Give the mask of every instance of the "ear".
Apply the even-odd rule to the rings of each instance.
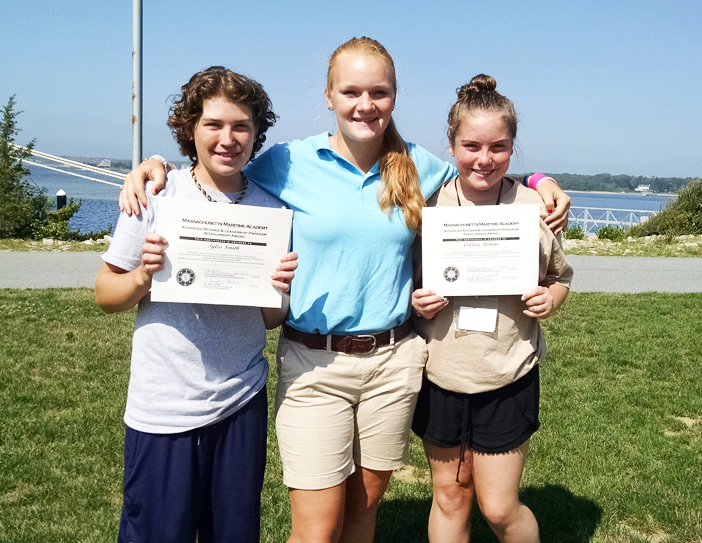
[[[200,116],[199,116],[195,123],[191,126],[190,127],[186,127],[184,131],[187,139],[191,141],[194,141],[194,132],[198,125],[200,120]]]
[[[332,94],[329,88],[325,87],[324,95],[327,106],[330,111],[333,111],[333,107]]]
[[[451,157],[453,157],[455,158],[454,148],[453,141],[452,142],[449,138],[449,150]]]

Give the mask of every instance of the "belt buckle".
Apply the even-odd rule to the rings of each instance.
[[[376,348],[377,344],[377,340],[375,336],[370,334],[363,334],[361,335],[355,336],[354,340],[363,340],[372,339],[372,345],[367,351],[363,352],[359,352],[356,354],[369,354],[373,352]]]

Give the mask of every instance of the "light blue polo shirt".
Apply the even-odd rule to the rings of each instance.
[[[292,239],[293,250],[299,254],[298,268],[291,286],[291,302],[287,323],[294,328],[311,333],[361,333],[381,331],[399,325],[408,318],[412,285],[411,245],[416,234],[406,226],[402,212],[395,207],[389,216],[381,210],[377,200],[380,178],[378,163],[366,174],[331,150],[328,132],[310,138],[275,145],[262,154],[245,169],[246,175],[256,183],[281,199],[294,211]],[[442,161],[418,145],[407,144],[418,171],[422,192],[426,198],[457,173],[453,166]]]

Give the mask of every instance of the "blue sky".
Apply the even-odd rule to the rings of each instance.
[[[269,142],[289,140],[334,129],[334,119],[322,101],[327,61],[336,46],[354,36],[368,35],[383,43],[395,59],[400,91],[394,117],[403,136],[448,160],[446,118],[457,88],[479,72],[495,76],[500,91],[513,100],[520,118],[517,155],[513,157],[511,171],[534,170],[561,173],[702,177],[702,3],[698,0],[592,0],[588,2],[535,0],[417,2],[413,0],[297,1],[273,0],[192,2],[144,0],[144,155],[159,153],[173,159],[180,158],[166,125],[170,98],[197,71],[217,63],[259,80],[269,92],[280,120],[269,133]],[[36,137],[38,149],[51,154],[131,158],[132,2],[9,0],[0,4],[0,104],[14,94],[21,111],[19,144]]]

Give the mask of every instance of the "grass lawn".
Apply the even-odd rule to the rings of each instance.
[[[543,542],[599,542],[702,543],[702,346],[702,294],[671,295],[572,294],[566,304],[545,326],[551,357],[542,367],[541,430],[535,435],[522,486],[522,498],[539,520]],[[90,289],[52,289],[44,290],[0,290],[0,543],[115,542],[121,503],[123,425],[122,419],[128,375],[128,363],[134,312],[108,316],[97,310]],[[379,514],[378,542],[409,543],[426,541],[426,523],[431,497],[429,472],[419,442],[412,441],[411,463],[394,477]],[[268,468],[263,497],[263,542],[285,542],[289,527],[289,512],[274,433],[271,425]],[[472,543],[496,541],[476,511]],[[271,335],[267,353],[272,360],[276,334]],[[274,389],[274,373],[268,391]]]

